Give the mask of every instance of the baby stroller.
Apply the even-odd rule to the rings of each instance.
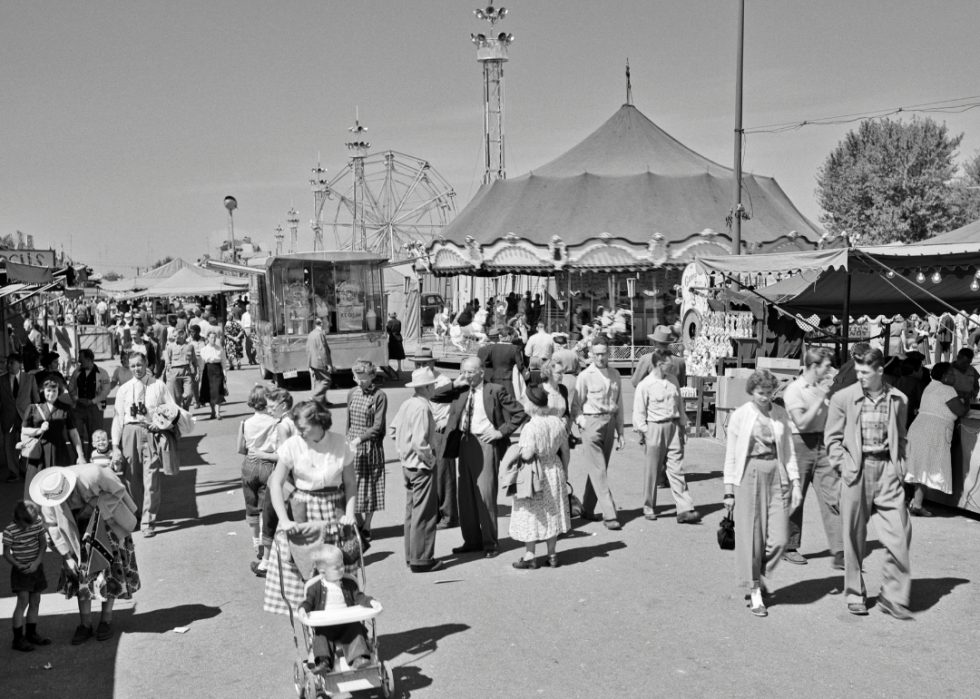
[[[350,697],[352,692],[363,691],[379,688],[386,699],[394,696],[394,681],[392,669],[379,659],[379,643],[376,631],[376,618],[384,609],[377,600],[371,600],[371,607],[357,606],[336,610],[313,611],[300,621],[306,654],[294,662],[293,674],[294,686],[300,699],[319,699],[324,696],[333,699]],[[332,626],[359,622],[364,623],[368,630],[368,643],[371,653],[371,662],[357,669],[351,669],[342,653],[338,654],[331,671],[315,671],[308,659],[313,644],[315,627]],[[366,580],[361,542],[356,527],[343,527],[341,533],[349,538],[341,547],[346,558],[356,549],[356,559],[358,563],[357,584],[363,591]],[[288,608],[296,648],[299,649],[292,606],[281,587],[281,594]],[[306,581],[304,591],[321,581],[317,574]],[[280,548],[279,555],[282,560],[283,553]]]

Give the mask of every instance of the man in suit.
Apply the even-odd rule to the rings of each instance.
[[[483,363],[485,368],[484,380],[489,383],[500,385],[506,390],[510,397],[516,400],[516,395],[513,383],[513,371],[516,365],[519,372],[523,373],[524,369],[520,350],[510,342],[510,328],[505,328],[506,336],[502,343],[500,332],[494,328],[488,331],[489,344],[483,346],[478,349],[477,356]]]
[[[867,544],[867,526],[872,514],[877,514],[876,531],[886,551],[878,602],[882,611],[900,620],[912,619],[908,609],[911,587],[909,550],[911,530],[903,489],[906,454],[906,398],[901,392],[883,383],[883,356],[881,350],[870,349],[861,354],[851,353],[858,382],[833,394],[828,411],[825,429],[825,441],[830,462],[841,474],[840,510],[843,539],[846,601],[849,613],[867,616],[866,590],[862,570]]]
[[[16,445],[20,440],[21,424],[32,404],[40,402],[39,392],[33,375],[23,371],[23,362],[20,355],[11,353],[7,358],[7,372],[0,377],[0,429],[2,429],[4,453],[9,473],[7,483],[18,482],[21,478],[21,457]]]
[[[437,389],[433,403],[450,403],[444,458],[457,458],[459,475],[457,494],[460,525],[464,541],[463,546],[453,549],[454,554],[483,551],[488,559],[499,554],[496,505],[498,488],[497,481],[499,463],[509,445],[509,437],[526,421],[526,415],[520,405],[500,385],[484,382],[485,367],[479,358],[471,356],[463,360],[458,378],[450,385]]]
[[[161,314],[156,317],[154,324],[150,327],[150,334],[155,344],[157,349],[155,366],[150,366],[149,368],[152,374],[157,378],[163,378],[165,369],[164,351],[168,343],[169,330],[165,315]],[[202,338],[206,338],[204,331],[202,326]]]
[[[674,376],[677,380],[680,387],[686,387],[686,362],[680,357],[675,356],[669,347],[676,339],[668,326],[658,326],[653,334],[648,336],[652,346],[667,352],[670,360],[670,366],[667,373]],[[635,389],[641,382],[651,372],[653,367],[652,356],[648,354],[640,358],[632,375],[631,382]]]

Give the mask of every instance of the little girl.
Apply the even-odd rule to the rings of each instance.
[[[351,389],[347,397],[347,425],[346,434],[350,447],[355,453],[354,464],[357,486],[356,514],[366,550],[370,547],[373,512],[385,509],[385,459],[383,443],[386,431],[387,396],[376,385],[376,366],[368,360],[357,359],[352,369],[356,386]]]
[[[261,541],[261,514],[267,495],[267,483],[278,461],[276,435],[278,420],[267,412],[268,408],[267,390],[264,386],[256,385],[250,393],[247,405],[255,411],[252,416],[242,421],[238,436],[238,452],[245,456],[242,467],[242,485],[246,508],[246,519],[252,531],[252,537],[255,556],[259,562],[264,558]]]
[[[267,393],[268,409],[269,413],[276,423],[274,451],[290,437],[298,434],[295,424],[289,414],[293,406],[293,399],[290,393],[284,389],[276,389]],[[261,546],[264,551],[264,556],[261,561],[252,561],[251,566],[252,572],[259,577],[265,577],[268,566],[275,533],[279,521],[271,502],[271,498],[266,496],[262,505],[261,524]],[[284,483],[284,496],[288,500],[285,490],[292,487],[291,483]]]
[[[38,645],[49,645],[51,640],[39,635],[36,630],[41,593],[48,587],[42,563],[47,544],[46,531],[40,515],[41,507],[30,501],[19,501],[14,508],[13,521],[3,532],[3,556],[11,565],[11,590],[17,597],[13,618],[13,649],[24,652],[30,652]],[[24,627],[25,609],[27,613],[26,634]]]
[[[302,620],[311,612],[344,608],[356,606],[371,607],[371,598],[361,592],[356,581],[351,577],[345,576],[343,555],[338,547],[328,544],[324,544],[310,556],[314,566],[319,575],[319,582],[309,586],[304,602],[300,604],[299,615]],[[361,622],[315,627],[310,659],[316,672],[330,672],[334,667],[338,644],[349,666],[355,670],[371,662],[371,654],[367,639],[367,630]]]

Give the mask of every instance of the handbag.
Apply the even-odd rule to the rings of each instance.
[[[238,433],[237,440],[237,451],[239,455],[248,455],[248,450],[245,439],[244,432],[244,420],[240,425],[240,429]]]
[[[571,517],[576,518],[581,516],[584,510],[583,505],[577,496],[574,494],[572,484],[567,483],[569,507]]]
[[[28,436],[24,434],[22,427],[21,435],[21,439],[18,445],[20,449],[21,456],[29,460],[34,460],[41,459],[43,455],[42,445],[39,436]],[[32,410],[37,410],[43,420],[50,422],[51,417],[45,415],[44,407],[38,404],[32,405]]]
[[[735,527],[731,508],[727,508],[726,514],[722,519],[717,534],[717,538],[719,546],[722,550],[735,550]]]

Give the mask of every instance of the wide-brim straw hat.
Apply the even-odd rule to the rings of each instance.
[[[430,367],[423,367],[422,368],[414,370],[412,374],[412,381],[407,383],[405,387],[420,387],[433,384],[437,382],[438,378]]]
[[[49,467],[38,472],[32,480],[29,487],[29,493],[31,500],[43,507],[55,507],[65,502],[74,490],[77,480],[76,474],[67,467]]]

